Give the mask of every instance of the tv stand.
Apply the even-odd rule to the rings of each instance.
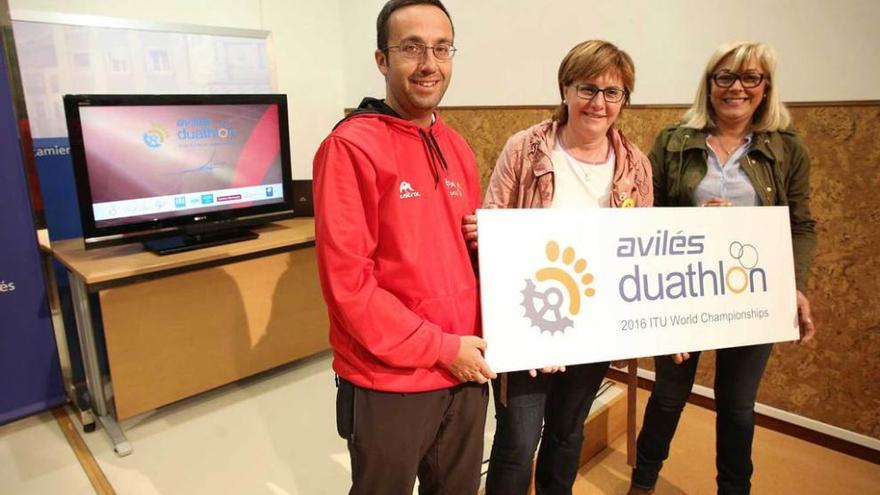
[[[187,234],[143,241],[145,249],[159,255],[165,255],[198,249],[213,246],[255,239],[259,237],[259,234],[248,230],[240,229],[233,229],[214,232],[195,234]]]
[[[329,349],[327,309],[323,301],[315,259],[313,219],[295,218],[252,228],[261,235],[257,240],[195,250],[170,256],[156,256],[135,243],[85,250],[82,237],[52,242],[53,256],[64,264],[69,274],[77,331],[92,414],[111,439],[120,457],[131,452],[132,444],[126,438],[120,421]]]

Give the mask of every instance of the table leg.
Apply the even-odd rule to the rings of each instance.
[[[635,468],[636,460],[636,397],[638,386],[638,377],[637,373],[638,367],[638,362],[636,359],[628,360],[627,391],[627,464]]]
[[[132,448],[118,424],[112,416],[107,406],[107,396],[105,392],[105,383],[100,368],[92,315],[87,291],[84,280],[77,274],[70,272],[70,283],[75,315],[87,386],[91,397],[91,404],[98,421],[110,438],[118,455],[125,456],[132,452]]]
[[[101,426],[110,438],[114,446],[114,450],[118,456],[123,457],[131,454],[133,449],[131,444],[127,439],[118,423],[108,414],[97,418]]]

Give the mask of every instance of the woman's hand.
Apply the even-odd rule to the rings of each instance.
[[[557,365],[555,366],[546,366],[540,370],[541,373],[550,374],[558,372],[565,372],[566,370],[565,365]],[[538,370],[534,369],[529,369],[529,375],[533,378],[537,377]]]
[[[462,227],[461,227],[464,238],[469,248],[476,251],[478,244],[477,239],[478,241],[477,221],[475,215],[467,215],[462,218]]]
[[[683,353],[678,353],[671,355],[673,362],[677,365],[679,365],[690,358],[690,356],[688,352],[681,352]]]
[[[722,198],[714,197],[706,201],[700,206],[707,207],[725,207],[730,206],[733,204],[728,200]]]
[[[800,334],[799,343],[805,343],[810,341],[814,338],[816,330],[815,326],[813,322],[810,304],[808,300],[802,292],[798,290],[797,293],[797,307],[798,323]]]

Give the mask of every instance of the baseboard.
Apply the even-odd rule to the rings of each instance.
[[[880,464],[880,440],[763,404],[757,403],[755,408],[756,416],[756,424],[836,451],[878,464]],[[700,385],[694,385],[689,402],[711,410],[715,409],[713,389]],[[655,379],[655,372],[638,368],[639,388],[651,390]],[[611,368],[607,377],[626,382],[625,371]]]

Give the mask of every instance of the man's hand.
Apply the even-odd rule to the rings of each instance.
[[[678,365],[682,364],[682,363],[690,358],[690,356],[688,352],[681,352],[683,353],[678,353],[671,355],[672,358],[675,364]]]
[[[462,336],[460,339],[460,345],[458,354],[455,360],[448,368],[453,375],[463,382],[473,381],[481,384],[485,383],[490,379],[498,377],[489,367],[483,358],[482,352],[486,350],[486,342],[481,338],[474,336]]]
[[[803,344],[809,342],[814,338],[816,331],[812,318],[811,308],[808,300],[802,292],[798,290],[797,293],[797,305],[798,323],[800,334],[799,343]]]
[[[465,240],[470,249],[476,250],[478,245],[478,236],[476,215],[467,215],[462,218],[462,232]]]

